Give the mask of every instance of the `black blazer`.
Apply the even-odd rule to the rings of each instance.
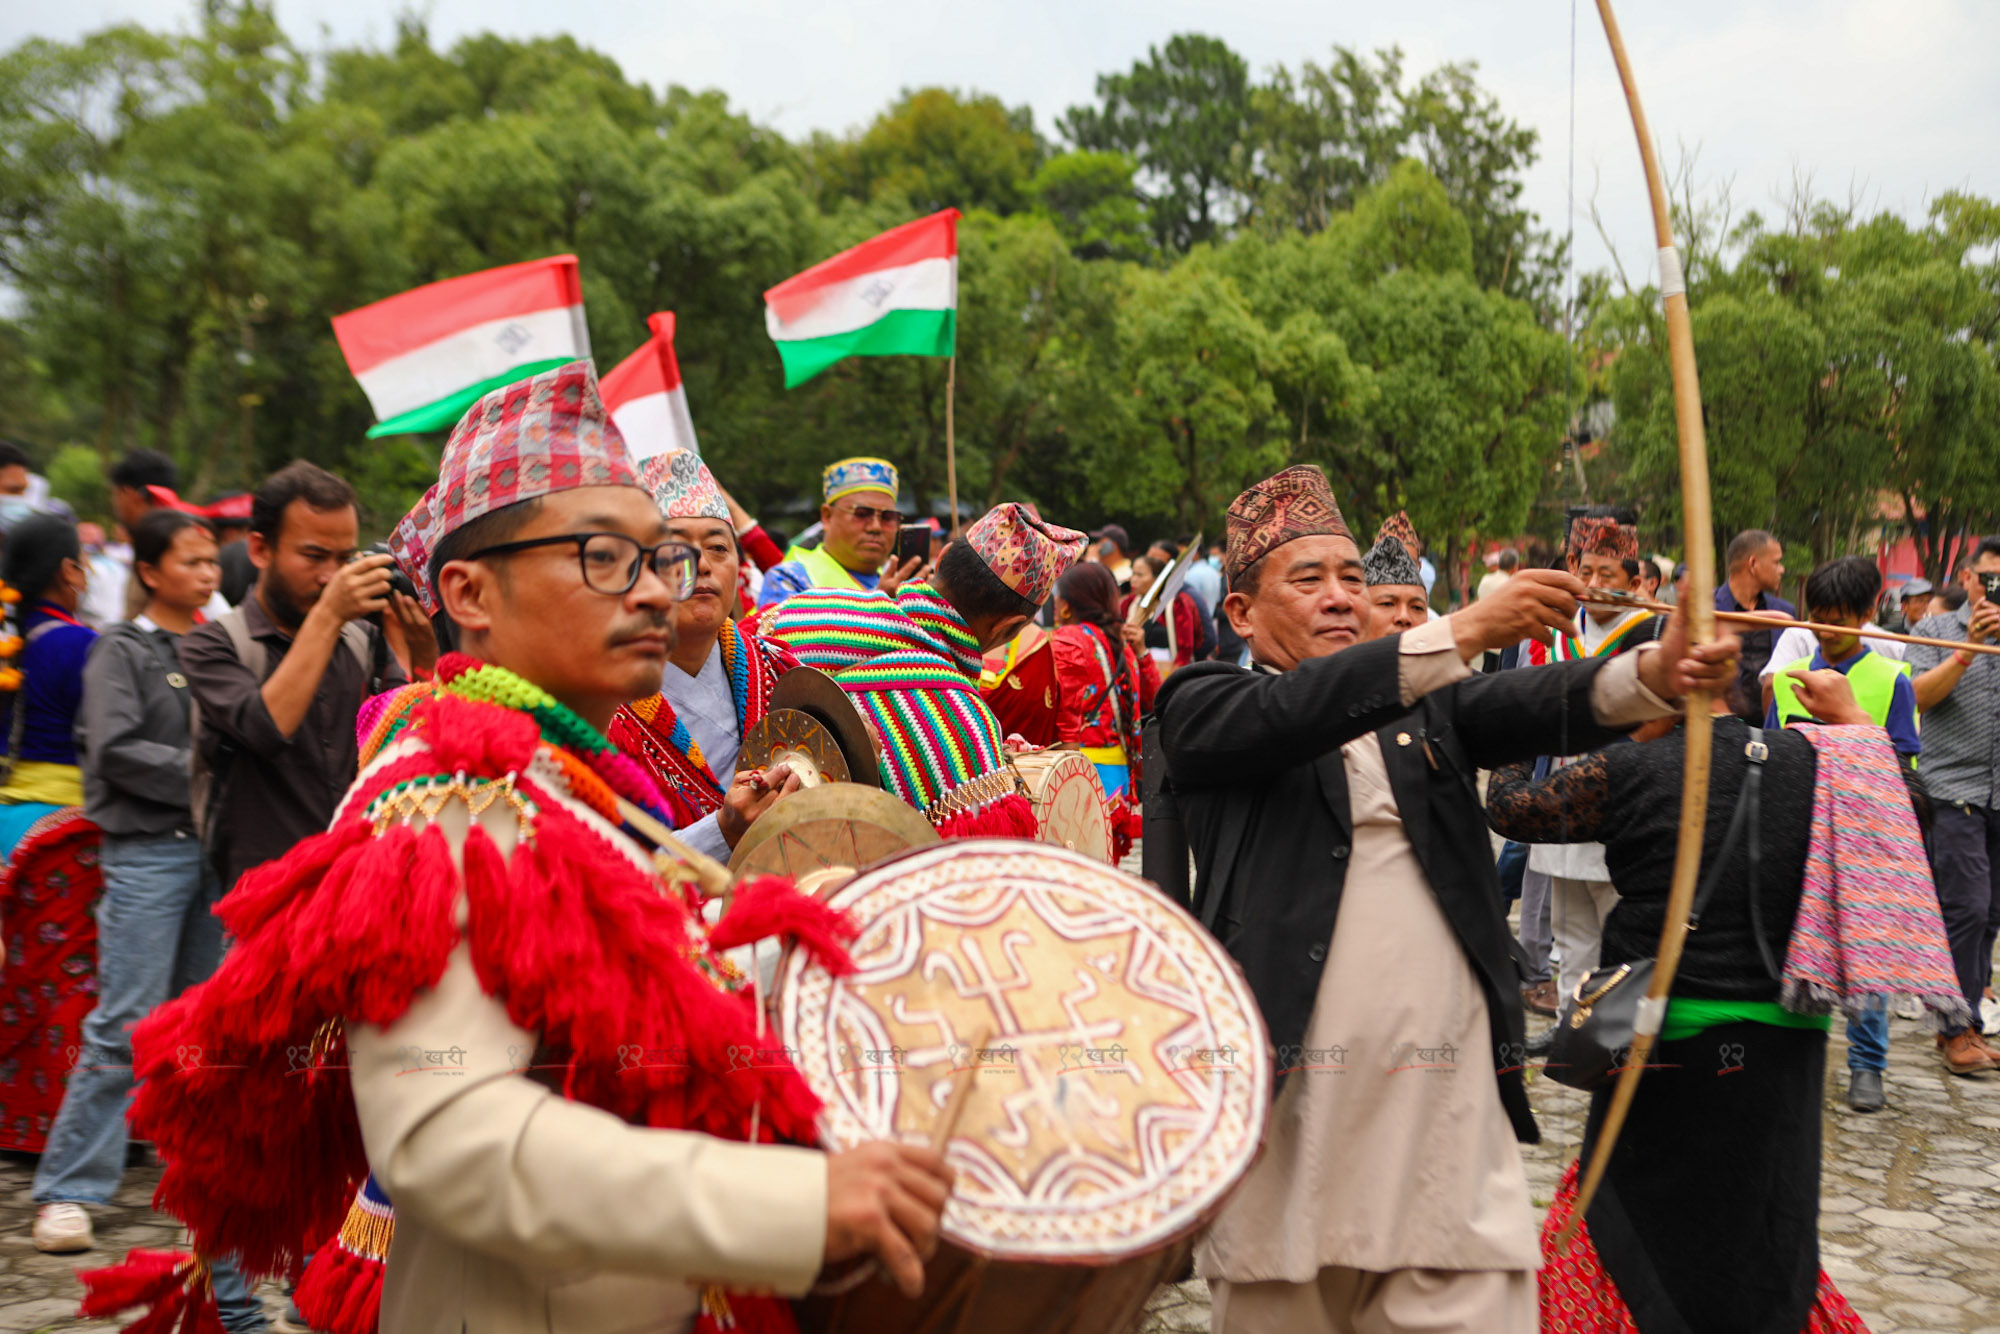
[[[1339,905],[1353,833],[1341,745],[1370,731],[1377,731],[1409,842],[1486,995],[1502,1100],[1519,1140],[1539,1140],[1522,1081],[1524,1026],[1518,946],[1508,928],[1477,784],[1478,770],[1547,753],[1586,751],[1620,735],[1595,723],[1588,703],[1591,684],[1607,658],[1473,677],[1403,707],[1399,699],[1399,636],[1360,644],[1278,676],[1219,663],[1196,663],[1169,676],[1155,706],[1178,812],[1196,860],[1195,909],[1244,969],[1284,1066],[1305,1035]]]

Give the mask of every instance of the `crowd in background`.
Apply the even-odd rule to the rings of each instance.
[[[217,967],[224,945],[213,905],[242,874],[324,829],[357,770],[356,721],[368,699],[432,671],[440,638],[390,554],[361,547],[357,499],[349,483],[307,462],[289,464],[247,495],[200,507],[180,498],[171,460],[139,450],[110,471],[114,533],[78,519],[33,476],[21,451],[0,443],[0,574],[11,609],[0,804],[0,921],[8,954],[0,1004],[0,1148],[38,1153],[36,1244],[53,1251],[92,1245],[87,1205],[109,1203],[126,1168],[131,1024]],[[1742,667],[1726,708],[1748,727],[1778,728],[1813,713],[1803,672],[1837,670],[1916,776],[1938,897],[1972,1024],[1934,1036],[1944,1068],[1960,1076],[2000,1071],[1990,962],[2000,923],[2000,664],[1986,656],[1871,637],[1889,628],[1949,641],[2000,638],[2000,537],[1983,539],[1944,589],[1909,580],[1887,600],[1874,562],[1854,556],[1825,563],[1803,581],[1805,612],[1823,631],[1738,624]],[[1096,763],[1108,793],[1137,803],[1140,729],[1167,677],[1200,660],[1249,663],[1242,599],[1230,602],[1222,542],[1200,548],[1163,538],[1141,548],[1115,523],[1090,532],[1087,559],[1061,575],[1033,623],[987,656],[983,692],[1009,735],[1033,744],[1074,743]],[[1626,886],[1614,873],[1619,839],[1672,837],[1546,802],[1607,761],[1550,758],[1495,780],[1495,827],[1522,839],[1499,854],[1504,892],[1519,899],[1524,1005],[1550,1016],[1597,962]],[[905,525],[893,468],[874,459],[831,467],[821,521],[794,543],[765,531],[728,496],[730,609],[755,634],[757,618],[801,591],[839,582],[886,592],[931,576],[949,536],[940,523]],[[1606,600],[1579,611],[1570,634],[1485,656],[1489,673],[1580,656],[1608,656],[1662,637],[1666,609],[1684,595],[1685,568],[1638,554],[1628,525],[1579,517],[1561,563]],[[1396,516],[1366,552],[1369,638],[1412,630],[1433,617],[1436,572],[1406,518]],[[1717,611],[1792,617],[1780,539],[1753,529],[1728,543]],[[1879,1011],[1850,1022],[1850,1104],[1865,1112],[1883,1106],[1889,1014]],[[262,1316],[233,1270],[217,1266],[217,1294],[230,1329],[261,1328]],[[1490,598],[1526,567],[1517,550],[1492,551],[1474,601]],[[1046,681],[1022,691],[1026,661],[1046,642]],[[1603,843],[1576,842],[1571,823],[1605,831]]]

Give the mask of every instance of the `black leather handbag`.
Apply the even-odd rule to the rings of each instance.
[[[1653,958],[1600,967],[1582,977],[1558,1014],[1545,1070],[1547,1077],[1567,1086],[1590,1091],[1607,1084],[1624,1064],[1655,967]],[[1721,849],[1699,888],[1685,929],[1692,934],[1720,883],[1726,865],[1739,839],[1747,834],[1753,922],[1759,866],[1758,808],[1762,766],[1769,754],[1762,729],[1752,727],[1744,751],[1749,764]]]

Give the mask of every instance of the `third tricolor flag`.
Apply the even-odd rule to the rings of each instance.
[[[600,393],[635,461],[679,449],[699,454],[691,418],[673,347],[675,323],[672,312],[659,312],[648,318],[653,337],[601,378]]]
[[[787,389],[806,382],[840,360],[852,355],[921,355],[947,358],[955,353],[957,278],[956,209],[948,209],[893,229],[827,260],[766,291],[767,327],[783,361]]]

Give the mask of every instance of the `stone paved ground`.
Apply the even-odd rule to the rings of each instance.
[[[1861,1116],[1845,1109],[1844,1043],[1836,1023],[1824,1109],[1826,1144],[1821,1226],[1825,1266],[1876,1334],[2000,1334],[2000,1077],[1964,1081],[1943,1074],[1932,1057],[1930,1039],[1910,1021],[1892,1020],[1888,1111]],[[158,1172],[150,1167],[131,1170],[114,1206],[94,1211],[101,1250],[84,1257],[41,1256],[30,1247],[32,1159],[0,1154],[0,1334],[110,1327],[72,1320],[79,1289],[71,1271],[133,1246],[172,1245],[173,1229],[146,1205]],[[1587,1097],[1542,1078],[1530,1085],[1545,1142],[1526,1151],[1534,1203],[1545,1207],[1580,1138]],[[1148,1328],[1158,1334],[1207,1329],[1207,1299],[1201,1283],[1162,1289]]]
[[[1823,1111],[1824,1155],[1821,1228],[1823,1265],[1875,1334],[2000,1334],[2000,1076],[1961,1080],[1943,1073],[1932,1053],[1932,1040],[1914,1021],[1892,1020],[1887,1110],[1873,1115],[1856,1114],[1845,1106],[1846,1070],[1843,1024],[1835,1022]],[[1524,1149],[1531,1193],[1538,1210],[1546,1208],[1581,1139],[1589,1095],[1532,1077],[1530,1095],[1543,1131],[1543,1143]],[[1208,1303],[1199,1280],[1160,1291],[1148,1329],[1154,1334],[1207,1330]],[[1546,1021],[1533,1020],[1531,1032],[1546,1026]]]

